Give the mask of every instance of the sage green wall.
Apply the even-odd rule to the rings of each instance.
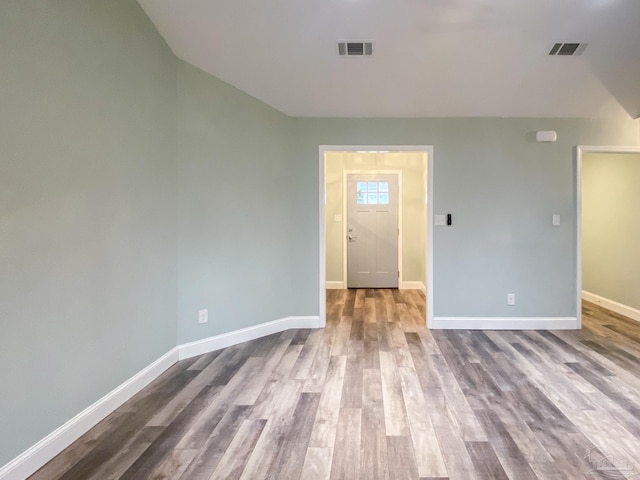
[[[300,251],[308,255],[308,245],[299,243],[300,225],[296,204],[297,178],[292,167],[292,120],[284,115],[223,82],[182,62],[178,69],[179,104],[177,148],[179,239],[179,283],[178,342],[183,343],[294,315],[317,314],[317,290],[317,277],[315,288],[299,286],[299,279],[310,273],[297,267],[296,257]],[[209,323],[198,324],[198,309],[209,309]],[[317,207],[303,216],[317,218]]]
[[[564,119],[481,118],[382,119],[322,119],[296,118],[295,133],[298,160],[293,171],[302,189],[293,200],[306,215],[300,215],[300,225],[307,253],[297,266],[311,281],[304,288],[317,289],[318,221],[315,212],[318,202],[318,145],[434,145],[434,213],[453,213],[453,226],[434,228],[434,315],[444,317],[576,317],[576,180],[575,145],[638,145],[638,122],[625,118],[604,120]],[[557,130],[557,143],[535,143],[536,130]],[[510,307],[506,305],[506,293],[517,294],[517,305]],[[554,228],[550,222],[554,213],[562,214],[562,225]]]
[[[3,0],[0,6],[0,292],[0,465],[6,463],[175,346],[176,332],[176,262],[174,146],[175,140],[175,59],[134,0]]]
[[[393,170],[402,172],[402,257],[403,281],[425,282],[425,259],[426,205],[425,201],[426,153],[415,152],[363,153],[351,152],[327,152],[325,173],[326,195],[325,217],[326,227],[326,280],[343,282],[343,251],[344,247],[343,226],[344,217],[342,222],[336,222],[334,218],[336,214],[343,215],[344,187],[343,177],[345,171]]]
[[[638,241],[640,234],[640,154],[584,154],[583,159],[582,220],[583,290],[636,309],[640,309],[640,256],[638,252]]]
[[[454,226],[434,229],[435,309],[439,316],[575,316],[575,166],[573,147],[579,144],[640,144],[638,121],[559,119],[331,119],[289,118],[217,79],[176,60],[133,0],[6,0],[0,4],[0,63],[3,67],[0,94],[0,243],[1,296],[0,367],[0,465],[14,457],[176,345],[290,315],[317,315],[319,306],[319,145],[432,144],[435,150],[434,212],[453,214]],[[558,130],[558,143],[535,144],[532,133],[540,129]],[[197,309],[209,308],[209,324],[197,325]],[[551,213],[563,214],[562,227],[551,227]],[[516,307],[506,307],[506,292],[518,294]]]

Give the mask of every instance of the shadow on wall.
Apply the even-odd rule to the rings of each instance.
[[[636,119],[640,118],[640,88],[638,88],[638,80],[640,76],[640,64],[637,53],[638,49],[630,49],[629,45],[640,47],[640,8],[637,8],[635,15],[625,17],[623,26],[619,24],[618,35],[612,38],[609,34],[602,42],[598,40],[599,33],[594,35],[581,59],[588,65],[590,69],[608,91],[632,118]],[[606,15],[606,10],[603,10],[603,15]],[[620,72],[626,72],[622,76]]]

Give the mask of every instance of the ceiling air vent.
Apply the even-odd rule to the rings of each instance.
[[[338,52],[340,56],[368,56],[372,55],[373,51],[373,46],[372,42],[356,41],[338,41]]]
[[[587,43],[557,43],[550,49],[549,55],[554,56],[577,56],[582,54],[587,47]]]

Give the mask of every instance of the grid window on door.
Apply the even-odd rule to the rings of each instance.
[[[384,205],[389,204],[389,185],[387,181],[383,181],[379,182],[357,182],[356,194],[357,198],[357,204],[371,204],[369,205],[382,204]]]

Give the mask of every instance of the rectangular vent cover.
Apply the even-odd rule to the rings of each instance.
[[[373,46],[372,42],[356,41],[338,41],[338,54],[342,56],[368,56],[372,55],[373,51]]]
[[[549,55],[554,56],[578,56],[582,54],[587,47],[587,43],[557,43],[550,49]]]

